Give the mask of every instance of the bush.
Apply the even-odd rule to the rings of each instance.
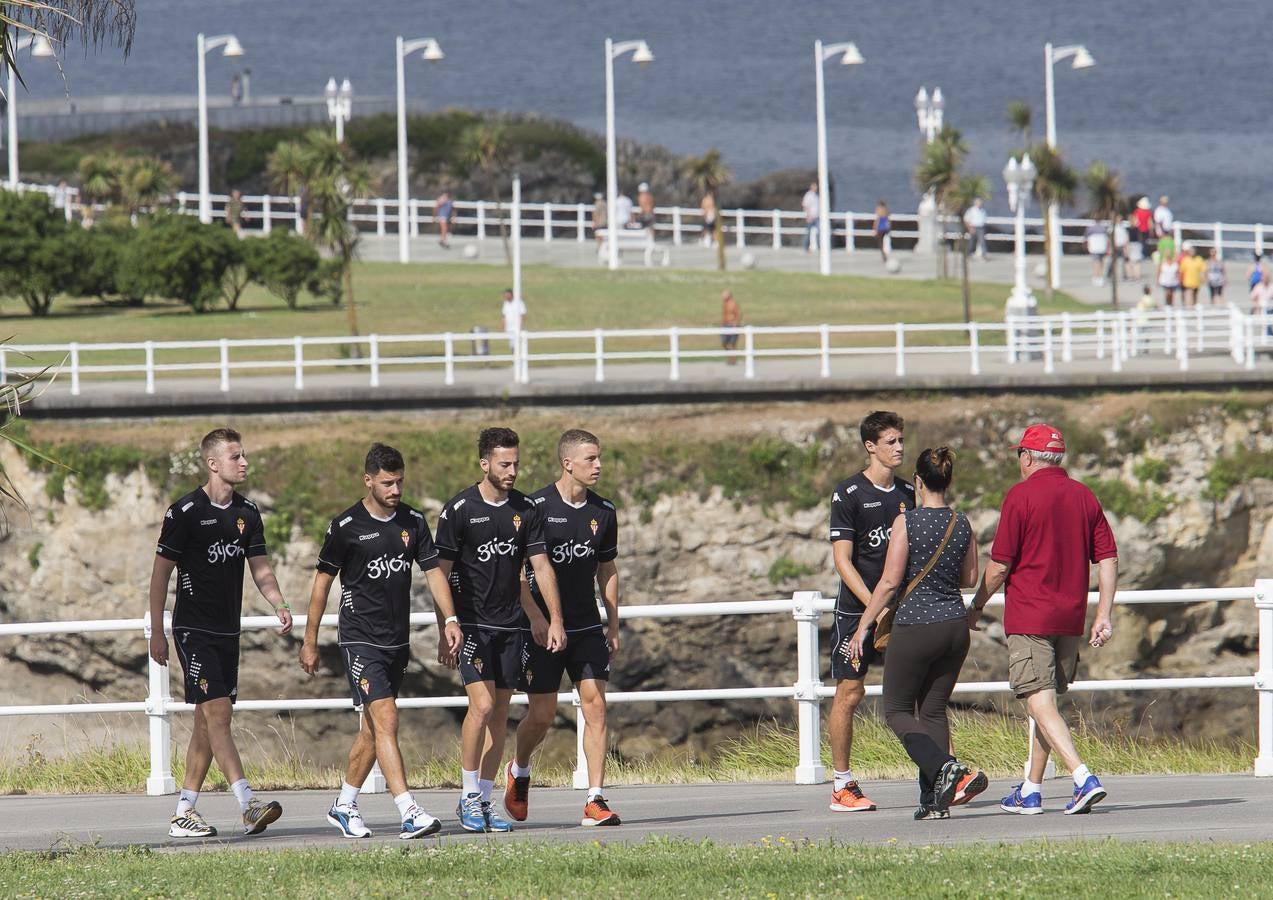
[[[79,267],[77,256],[81,248],[72,238],[72,232],[62,212],[52,208],[49,197],[38,193],[17,194],[0,191],[0,294],[22,298],[34,316],[47,316],[55,297],[70,290]]]
[[[219,225],[201,223],[195,217],[161,213],[138,227],[122,258],[116,281],[122,293],[136,301],[153,294],[177,299],[189,305],[196,312],[203,312],[222,295],[222,286],[229,270],[242,260],[240,241],[230,231]]]
[[[291,310],[296,308],[301,291],[312,284],[318,285],[323,260],[311,243],[295,234],[284,230],[275,230],[266,238],[243,242],[248,277],[282,299]]]
[[[112,224],[101,224],[91,229],[70,229],[69,239],[79,264],[67,288],[67,293],[82,296],[110,297],[120,294],[117,278],[126,249],[133,236],[131,227],[125,222],[122,227]]]

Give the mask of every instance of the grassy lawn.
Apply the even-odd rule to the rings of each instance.
[[[843,843],[790,841],[780,836],[744,846],[652,838],[637,844],[520,842],[451,845],[420,842],[418,847],[247,852],[218,851],[172,854],[139,849],[6,854],[0,858],[0,888],[7,896],[208,896],[258,897],[264,892],[287,897],[426,895],[523,897],[542,896],[671,897],[726,896],[1013,897],[1025,895],[1103,897],[1202,897],[1267,895],[1273,871],[1273,845],[1038,841],[1020,844],[952,846],[863,846]]]

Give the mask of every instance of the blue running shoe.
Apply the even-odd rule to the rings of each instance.
[[[1090,775],[1081,787],[1076,787],[1072,799],[1066,806],[1063,812],[1067,815],[1086,814],[1090,812],[1091,808],[1106,797],[1107,793],[1096,776]]]
[[[417,805],[413,805],[407,812],[403,819],[399,838],[404,840],[422,837],[437,833],[442,827],[441,821],[429,814]]]
[[[336,803],[329,809],[326,817],[327,821],[342,832],[342,836],[348,838],[366,838],[371,836],[372,832],[367,828],[356,803],[347,805]]]
[[[501,817],[495,810],[491,802],[484,800],[481,804],[481,809],[485,819],[486,827],[486,831],[491,832],[511,832],[514,826],[509,822]]]
[[[1001,810],[1008,812],[1025,815],[1041,814],[1043,810],[1041,799],[1041,793],[1037,792],[1023,796],[1021,792],[1022,784],[1017,784],[1011,794],[1001,800]]]
[[[461,799],[456,809],[461,827],[466,831],[477,833],[482,833],[488,831],[487,820],[484,814],[483,805],[479,794],[469,794]]]

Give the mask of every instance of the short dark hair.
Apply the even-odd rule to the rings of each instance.
[[[926,448],[919,455],[916,465],[916,477],[921,480],[926,488],[935,492],[944,492],[949,486],[953,478],[953,466],[956,455],[950,448],[944,446],[936,448]]]
[[[904,431],[904,420],[899,414],[889,411],[871,411],[862,421],[860,427],[860,436],[863,443],[877,443],[883,432],[890,429]]]
[[[569,429],[562,434],[557,444],[557,456],[559,461],[565,457],[568,451],[582,444],[593,444],[600,447],[600,440],[593,433],[580,429]]]
[[[372,445],[365,457],[364,472],[369,475],[374,475],[382,471],[393,473],[404,471],[405,467],[404,459],[399,451],[392,447],[382,443],[378,442]]]
[[[479,459],[489,459],[496,448],[506,448],[510,449],[519,447],[519,438],[516,432],[508,428],[502,427],[485,428],[480,432],[478,443]]]
[[[216,428],[204,436],[200,443],[200,452],[202,457],[206,459],[221,443],[242,443],[241,434],[236,430],[228,427]]]

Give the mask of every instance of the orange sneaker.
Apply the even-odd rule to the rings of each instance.
[[[856,781],[850,781],[841,789],[833,792],[830,810],[847,812],[870,811],[876,810],[876,804],[865,796]]]
[[[585,826],[616,826],[622,823],[619,816],[609,808],[605,799],[600,795],[586,803],[580,825]]]
[[[983,771],[977,770],[966,774],[957,784],[955,795],[951,802],[951,806],[963,805],[988,788],[988,780]]]
[[[530,776],[515,778],[512,772],[512,760],[506,764],[506,787],[503,797],[503,806],[510,817],[517,821],[526,821],[528,814],[528,802],[530,782]]]

